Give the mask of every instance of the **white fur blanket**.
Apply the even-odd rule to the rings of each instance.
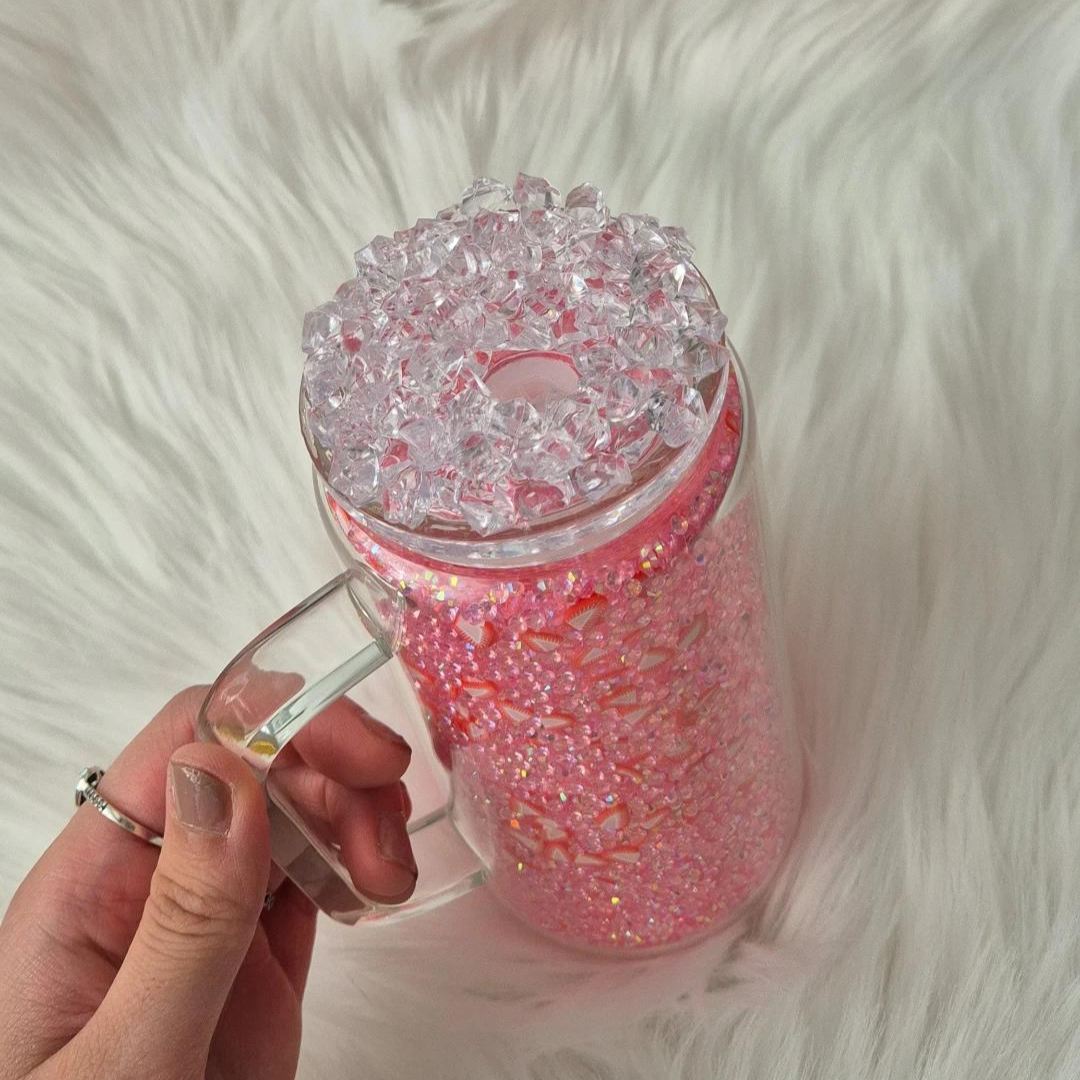
[[[616,205],[687,226],[746,360],[759,412],[773,557],[778,565],[801,724],[813,753],[813,792],[803,835],[762,914],[707,946],[652,963],[581,960],[534,939],[478,892],[430,917],[387,928],[323,927],[308,999],[302,1077],[564,1080],[1080,1077],[1080,353],[1080,7],[1071,2],[545,0],[9,0],[0,13],[0,551],[0,721],[3,725],[0,904],[67,817],[76,770],[103,761],[181,684],[209,679],[240,643],[336,569],[317,518],[296,417],[301,316],[348,275],[355,246],[445,204],[476,174],[542,173],[564,188],[593,178]]]

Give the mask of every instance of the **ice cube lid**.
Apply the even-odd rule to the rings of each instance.
[[[636,469],[703,436],[708,416],[700,386],[722,394],[730,361],[725,318],[692,259],[693,249],[682,228],[663,226],[651,215],[611,214],[598,187],[584,182],[562,198],[544,179],[520,174],[512,187],[486,177],[475,180],[455,204],[390,237],[378,236],[356,254],[356,276],[304,319],[301,421],[309,450],[327,484],[351,507],[407,528],[458,523],[486,537],[614,496],[632,483]]]

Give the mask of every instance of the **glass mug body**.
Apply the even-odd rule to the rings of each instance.
[[[658,500],[636,514],[621,516],[636,488],[590,530],[571,514],[549,544],[476,539],[467,558],[446,557],[454,547],[380,523],[348,506],[316,470],[316,487],[325,522],[345,560],[363,575],[361,593],[338,588],[350,638],[362,622],[361,642],[344,641],[337,659],[280,654],[253,665],[250,659],[278,648],[285,617],[236,659],[211,692],[202,730],[222,742],[223,730],[269,784],[275,858],[324,910],[345,921],[416,913],[485,881],[503,903],[537,931],[580,949],[637,953],[681,945],[718,929],[739,914],[773,876],[793,836],[803,795],[801,753],[794,726],[783,641],[763,538],[753,414],[744,373],[735,358],[704,442]],[[300,723],[395,652],[415,691],[433,751],[450,777],[443,804],[409,822],[421,876],[417,896],[402,909],[374,904],[352,889],[328,831],[312,824],[274,784],[268,763]],[[288,680],[253,707],[252,672],[305,670],[305,665],[333,669],[338,678],[307,701]],[[329,623],[304,629],[304,645],[317,649],[337,632]],[[436,862],[435,880],[425,887],[425,871]]]

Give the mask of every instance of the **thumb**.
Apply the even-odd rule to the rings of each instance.
[[[192,1073],[202,1077],[210,1042],[235,977],[251,943],[264,898],[269,872],[269,834],[263,791],[245,763],[222,747],[195,743],[175,751],[170,762],[164,842],[142,918],[122,966],[92,1023],[123,1036],[117,1041],[143,1065],[148,1076]]]

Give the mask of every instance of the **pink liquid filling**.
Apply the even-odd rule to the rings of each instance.
[[[611,951],[659,948],[701,936],[734,916],[774,873],[795,827],[800,797],[800,769],[769,612],[755,488],[747,460],[740,469],[738,497],[717,513],[732,480],[743,432],[743,400],[732,374],[721,415],[692,470],[653,513],[620,537],[573,558],[537,567],[485,571],[425,562],[375,539],[329,495],[330,508],[361,559],[385,580],[396,584],[411,602],[400,652],[425,713],[436,749],[454,775],[455,819],[488,853],[492,887],[506,904],[533,927],[566,943]]]

